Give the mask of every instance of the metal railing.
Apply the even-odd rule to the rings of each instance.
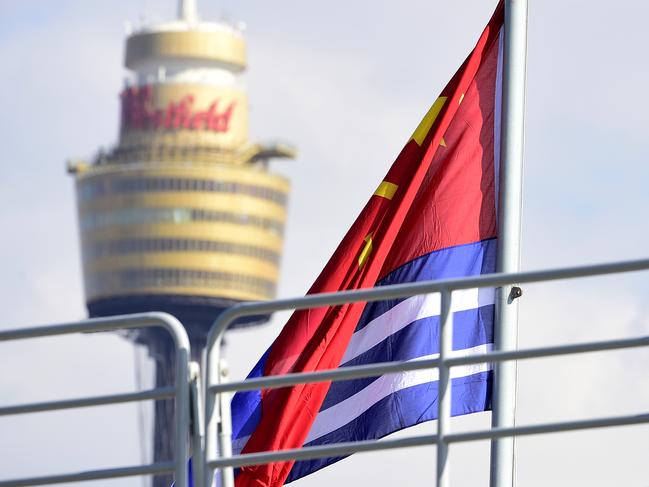
[[[149,327],[159,327],[165,329],[172,337],[175,349],[176,369],[176,387],[161,387],[143,391],[46,402],[32,403],[0,407],[0,416],[12,415],[132,402],[146,400],[175,399],[175,453],[173,461],[115,468],[102,469],[45,476],[0,481],[0,487],[12,487],[40,485],[166,473],[175,473],[176,485],[180,487],[187,487],[189,449],[187,440],[190,421],[190,385],[189,368],[190,346],[187,334],[181,323],[173,316],[163,313],[144,313],[138,314],[92,319],[76,322],[4,331],[0,331],[0,342],[80,333],[120,330]]]
[[[437,445],[437,486],[447,486],[449,482],[448,449],[452,443],[645,423],[649,423],[649,414],[631,415],[480,430],[458,433],[450,432],[451,380],[450,369],[457,366],[490,363],[649,346],[649,336],[518,350],[499,350],[477,356],[450,356],[453,321],[453,292],[459,290],[540,282],[645,270],[649,270],[649,259],[636,261],[512,274],[495,274],[473,277],[386,286],[369,289],[322,294],[267,302],[241,304],[228,309],[219,316],[208,337],[205,403],[204,414],[200,402],[199,371],[189,366],[190,348],[186,331],[178,320],[164,313],[150,313],[94,319],[79,322],[4,331],[0,332],[0,342],[77,333],[120,330],[147,327],[163,327],[174,339],[177,366],[175,387],[163,387],[142,391],[0,407],[0,417],[11,415],[131,402],[174,398],[176,402],[175,430],[176,434],[174,461],[0,481],[0,487],[42,485],[174,472],[177,487],[187,487],[188,481],[189,435],[194,452],[194,484],[209,487],[218,468],[223,487],[233,487],[233,468],[292,460],[303,460],[398,448]],[[380,363],[313,372],[264,377],[229,383],[225,381],[220,349],[225,330],[237,318],[290,309],[298,309],[400,298],[439,292],[441,300],[440,321],[440,349],[438,357],[423,360]],[[230,398],[232,392],[285,387],[289,385],[365,378],[424,369],[439,369],[437,434],[385,440],[371,440],[278,451],[232,455]]]
[[[493,274],[476,277],[393,285],[368,289],[313,295],[298,298],[256,303],[244,303],[225,310],[215,322],[208,338],[205,404],[206,424],[204,455],[198,461],[203,487],[210,487],[218,468],[222,487],[233,487],[233,467],[264,464],[290,460],[302,460],[333,457],[354,453],[429,445],[437,445],[437,486],[449,486],[448,447],[453,443],[645,423],[649,423],[649,414],[631,415],[480,430],[452,434],[450,430],[450,368],[462,365],[506,362],[507,361],[649,346],[649,336],[635,338],[518,350],[498,350],[478,356],[450,357],[453,322],[452,303],[454,290],[493,287],[605,275],[635,271],[649,270],[649,259],[634,261],[511,274]],[[406,297],[432,293],[441,293],[440,334],[440,352],[438,358],[414,361],[401,361],[349,367],[332,370],[264,377],[228,383],[224,381],[220,351],[223,334],[233,321],[242,317],[292,309],[304,309],[357,302],[367,302]],[[439,369],[437,434],[379,441],[372,440],[278,451],[232,455],[230,412],[230,393],[236,391],[278,388],[296,384],[336,381],[373,377],[385,374],[425,369],[434,368]]]

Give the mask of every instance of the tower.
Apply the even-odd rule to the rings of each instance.
[[[223,23],[199,21],[194,0],[180,0],[177,20],[138,28],[126,39],[125,66],[128,71],[121,97],[121,115],[118,144],[108,151],[101,151],[89,162],[70,162],[67,169],[75,177],[87,312],[93,317],[148,311],[167,311],[180,319],[188,331],[195,360],[200,358],[210,325],[224,308],[240,301],[269,299],[275,297],[289,189],[288,180],[269,171],[269,158],[294,158],[294,151],[289,145],[253,143],[248,138],[248,99],[239,79],[246,66],[245,38],[239,29]],[[156,383],[167,384],[173,371],[166,338],[151,331],[140,331],[128,337],[146,346],[157,364]],[[167,460],[173,440],[167,427],[172,405],[165,401],[156,403],[154,454],[156,460]],[[268,317],[261,316],[239,326],[263,323]],[[158,479],[157,485],[169,485],[168,480]]]

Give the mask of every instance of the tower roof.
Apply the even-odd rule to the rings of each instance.
[[[145,71],[158,66],[175,63],[196,63],[204,67],[214,66],[221,67],[237,72],[242,71],[246,65],[246,51],[245,40],[240,29],[222,22],[205,22],[199,20],[195,0],[178,0],[178,18],[172,21],[143,26],[128,37],[126,42],[125,67],[135,71]]]

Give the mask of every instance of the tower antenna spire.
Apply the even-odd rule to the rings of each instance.
[[[196,0],[179,0],[178,5],[178,19],[184,21],[188,23],[192,23],[197,22],[198,18],[197,9],[197,5]]]

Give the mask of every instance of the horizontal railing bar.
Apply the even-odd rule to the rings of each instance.
[[[477,364],[487,362],[491,363],[502,362],[510,360],[522,360],[539,358],[554,357],[576,354],[597,352],[619,350],[649,346],[649,336],[594,342],[533,348],[527,349],[507,351],[495,351],[480,355],[461,357],[451,357],[445,361],[451,367],[456,366]]]
[[[298,384],[347,380],[374,377],[386,374],[404,372],[439,367],[441,361],[437,358],[422,360],[389,362],[376,364],[347,367],[307,373],[293,373],[280,376],[272,376],[249,379],[243,381],[215,384],[208,388],[211,393],[229,392],[278,388]],[[474,356],[462,357],[450,357],[444,361],[450,367],[463,365],[501,362],[509,360],[516,360],[559,356],[580,353],[584,353],[649,346],[649,336],[624,339],[557,346],[542,347],[512,351],[498,351]]]
[[[148,400],[168,399],[175,397],[175,387],[170,386],[136,392],[99,396],[87,398],[74,399],[35,403],[0,407],[0,416],[15,415],[20,414],[61,410],[75,408],[115,404]]]
[[[27,486],[55,484],[69,482],[75,482],[113,478],[166,473],[170,473],[174,471],[175,467],[175,462],[161,462],[141,466],[123,467],[108,469],[95,470],[66,474],[16,479],[0,481],[0,487],[23,487]]]
[[[377,440],[370,440],[355,442],[348,442],[335,444],[269,452],[253,453],[240,455],[208,461],[208,465],[213,468],[236,467],[265,464],[293,460],[304,460],[333,457],[355,453],[421,446],[434,445],[438,443],[438,435],[422,435],[408,438],[381,441]],[[483,440],[495,438],[575,431],[598,428],[626,426],[636,424],[649,423],[649,414],[641,414],[584,420],[523,426],[450,434],[443,436],[448,443],[454,443]]]
[[[338,305],[356,302],[367,302],[406,297],[416,295],[440,292],[444,290],[456,290],[473,288],[506,286],[514,283],[519,284],[587,277],[636,271],[649,270],[649,259],[555,269],[514,273],[504,273],[486,274],[475,277],[468,277],[400,284],[363,289],[316,294],[264,302],[241,303],[225,310],[218,321],[221,323],[230,322],[240,317],[290,309],[307,309],[320,306]]]
[[[346,442],[329,445],[309,447],[271,452],[251,453],[207,461],[208,466],[212,468],[237,467],[274,463],[279,461],[304,460],[342,456],[360,452],[367,452],[410,447],[435,445],[437,441],[437,435],[423,435],[419,436],[390,440],[367,440],[355,442]]]
[[[165,388],[123,394],[9,406],[0,409],[4,415],[92,406],[171,397],[176,397],[176,437],[181,438],[186,431],[189,420],[188,404],[189,398],[188,368],[190,353],[190,344],[185,327],[173,316],[162,312],[149,312],[134,314],[90,319],[82,321],[0,331],[0,342],[15,340],[56,336],[79,333],[104,332],[127,329],[155,327],[165,328],[173,340],[176,356],[176,384],[171,393]],[[0,486],[41,485],[119,477],[174,472],[179,485],[186,486],[188,453],[186,443],[178,441],[174,452],[175,462],[153,464],[49,476],[1,481]]]
[[[375,377],[386,374],[434,368],[439,367],[439,359],[425,359],[427,360],[389,362],[377,364],[353,366],[306,373],[293,373],[277,376],[260,377],[236,382],[231,382],[212,385],[209,389],[210,393],[233,392],[266,389],[271,389],[300,384],[334,381],[357,379],[371,377]]]
[[[525,436],[548,433],[556,433],[601,428],[625,426],[637,424],[649,423],[649,414],[641,414],[637,415],[630,415],[591,419],[523,426],[518,426],[510,428],[496,428],[489,430],[472,431],[452,434],[445,436],[446,441],[454,443],[485,440],[497,438],[516,436]]]
[[[4,341],[72,334],[75,333],[84,333],[108,331],[113,331],[119,329],[129,329],[143,327],[157,326],[164,327],[170,330],[178,325],[182,328],[180,324],[175,322],[175,317],[173,323],[168,319],[172,316],[164,313],[152,312],[127,315],[122,315],[99,318],[94,318],[77,322],[63,323],[41,326],[14,329],[10,330],[0,331],[0,342]],[[172,334],[175,340],[177,337]]]

